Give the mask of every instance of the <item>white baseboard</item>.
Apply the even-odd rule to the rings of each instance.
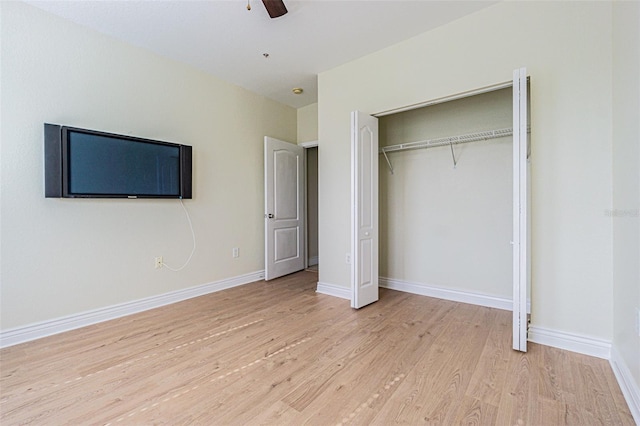
[[[319,293],[341,298],[351,300],[351,293],[350,289],[340,286],[333,284],[318,282],[316,292]]]
[[[120,304],[80,313],[16,328],[0,332],[0,348],[11,346],[44,337],[68,331],[105,321],[144,311],[196,297],[234,287],[265,279],[263,270],[198,286]]]
[[[544,328],[545,327],[530,326],[528,336],[528,341],[575,352],[604,359],[610,359],[612,346],[610,341],[583,335],[576,333],[572,333]]]
[[[314,256],[309,258],[308,259],[308,266],[318,265],[319,263],[319,258],[318,256]]]
[[[640,425],[640,389],[631,372],[614,345],[611,351],[611,356],[610,363],[619,385],[631,412],[636,424]]]
[[[511,311],[513,307],[512,299],[477,293],[440,287],[422,283],[411,282],[384,277],[379,277],[379,286],[386,288],[416,294],[448,300]],[[530,302],[527,302],[527,309],[530,313]]]

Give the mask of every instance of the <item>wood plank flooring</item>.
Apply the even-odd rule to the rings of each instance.
[[[387,425],[391,424],[474,425],[634,425],[633,420],[607,361],[534,344],[526,354],[511,351],[510,312],[381,289],[381,301],[358,311],[352,310],[347,301],[315,293],[317,272],[305,271],[269,282],[258,282],[13,347],[0,350],[0,422],[3,426],[21,424],[46,425],[187,425]]]

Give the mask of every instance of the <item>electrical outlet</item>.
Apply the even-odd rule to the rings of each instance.
[[[163,257],[161,256],[157,257],[155,257],[155,268],[157,269],[162,268],[163,264]]]
[[[238,258],[239,256],[239,248],[233,248],[232,251],[232,257],[234,258]]]
[[[345,259],[347,264],[351,264],[351,254],[349,253],[347,253]]]

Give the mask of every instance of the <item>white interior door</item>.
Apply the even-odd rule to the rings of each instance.
[[[305,246],[304,241],[305,236],[304,227],[305,215],[304,211],[305,161],[304,148],[294,144],[267,137],[265,138],[265,280],[269,280],[304,269]]]
[[[352,236],[351,247],[351,285],[352,291],[351,306],[357,309],[374,302],[378,300],[378,122],[377,118],[354,110],[351,114],[352,139],[351,144],[352,173],[351,184],[351,232]]]
[[[514,70],[513,77],[513,230],[513,349],[526,352],[527,348],[528,319],[527,314],[527,297],[529,285],[529,258],[528,213],[529,187],[527,117],[527,84],[526,67]]]

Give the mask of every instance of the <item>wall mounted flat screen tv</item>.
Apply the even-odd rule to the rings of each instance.
[[[186,145],[140,138],[46,123],[44,127],[45,173],[45,197],[85,198],[192,198],[192,148]]]

